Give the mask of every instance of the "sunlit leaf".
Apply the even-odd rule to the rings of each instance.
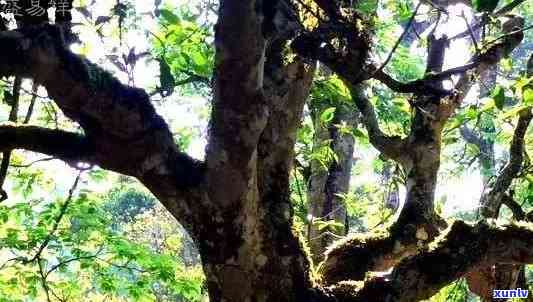
[[[505,102],[505,93],[503,87],[499,85],[497,85],[495,89],[493,91],[491,95],[491,96],[493,99],[496,107],[500,110],[502,110],[504,106]]]
[[[160,9],[159,12],[162,17],[169,23],[171,24],[175,24],[180,22],[180,18],[175,14],[171,11],[167,9]]]
[[[335,115],[336,107],[331,107],[326,109],[321,113],[320,117],[320,121],[325,124],[329,123],[330,122],[334,119]]]

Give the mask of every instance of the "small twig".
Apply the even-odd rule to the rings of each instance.
[[[17,257],[6,260],[0,267],[0,271],[6,268],[9,263],[12,262],[26,262],[27,260],[26,258],[22,257]]]
[[[43,267],[42,262],[42,260],[39,256],[36,260],[38,264],[39,272],[41,279],[41,281],[42,287],[45,292],[47,301],[50,302],[51,302],[49,290],[47,283],[46,278]]]
[[[532,25],[526,26],[520,29],[516,30],[510,32],[500,36],[488,42],[487,43],[485,46],[486,47],[498,41],[506,38],[521,32],[524,32],[529,30],[533,28],[533,23]]]
[[[476,54],[479,54],[480,49],[478,46],[478,44],[473,31],[464,12],[463,10],[461,16],[464,20],[468,30],[473,44],[475,48]]]
[[[382,71],[390,61],[391,60],[393,55],[399,46],[401,42],[409,31],[421,5],[421,0],[417,5],[406,26],[404,30],[389,53],[386,59],[381,65],[374,73],[377,73]]]
[[[104,249],[102,245],[95,254],[87,256],[82,256],[68,259],[61,262],[53,266],[46,272],[45,276],[46,278],[53,272],[61,267],[70,263],[73,262],[86,259],[90,259],[97,258],[101,253]]]
[[[117,268],[124,269],[131,271],[135,271],[141,273],[146,273],[146,270],[141,269],[133,267],[126,265],[122,265],[114,263],[108,260],[97,257],[95,257],[95,259]]]
[[[37,93],[39,85],[34,81],[32,85],[32,96],[29,107],[27,112],[23,123],[26,124],[28,124],[29,123],[34,110],[35,105],[37,97]]]
[[[9,121],[15,123],[17,122],[19,105],[20,97],[20,89],[22,85],[22,78],[17,76],[15,78],[12,90],[12,98],[9,103],[11,104],[11,110],[9,114]],[[3,152],[2,161],[0,165],[0,203],[8,199],[8,194],[3,188],[7,177],[9,166],[11,159],[11,150]],[[6,94],[6,101],[8,97]]]
[[[28,164],[20,165],[13,165],[15,164],[10,165],[11,167],[18,168],[27,168],[37,163],[51,161],[57,159],[56,157],[46,157],[48,158],[44,158],[36,160]]]
[[[516,7],[525,2],[527,0],[515,0],[498,10],[492,14],[495,17],[501,16],[509,12],[515,8]],[[471,30],[476,30],[486,25],[486,21],[487,22],[489,18],[484,18],[481,22],[474,24],[476,25],[471,26]],[[469,31],[467,30],[449,38],[448,39],[449,41],[464,37],[468,35]]]
[[[80,171],[77,176],[72,186],[69,191],[69,195],[65,201],[61,206],[59,215],[55,219],[52,229],[46,238],[40,246],[37,252],[34,256],[30,261],[31,262],[35,261],[35,260],[39,259],[42,253],[52,239],[59,226],[60,223],[67,210],[69,205],[72,200],[74,193],[80,181],[82,172]]]

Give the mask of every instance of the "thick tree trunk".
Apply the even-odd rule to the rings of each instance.
[[[221,0],[215,38],[216,52],[216,71],[210,135],[205,162],[199,162],[180,152],[167,125],[156,112],[147,94],[142,90],[125,86],[106,72],[70,51],[56,26],[47,25],[0,33],[0,76],[31,77],[44,86],[66,116],[79,123],[84,130],[81,134],[32,126],[0,125],[0,152],[18,148],[50,155],[68,162],[88,162],[120,173],[137,177],[187,229],[199,246],[211,302],[272,301],[280,302],[413,301],[427,298],[475,266],[487,266],[494,263],[533,263],[533,239],[531,225],[511,225],[501,228],[482,223],[472,226],[458,222],[434,249],[397,263],[430,239],[433,201],[440,148],[440,132],[445,121],[458,105],[455,97],[441,98],[442,90],[431,86],[437,76],[430,74],[415,83],[397,83],[378,72],[372,74],[402,91],[419,93],[411,135],[406,139],[386,135],[381,131],[371,103],[352,88],[354,100],[362,114],[372,144],[386,156],[403,164],[408,176],[408,199],[397,226],[391,236],[350,238],[330,253],[323,270],[322,286],[348,280],[363,280],[368,271],[396,266],[390,279],[376,278],[366,281],[362,290],[346,282],[325,288],[311,283],[310,262],[291,227],[293,213],[289,196],[289,181],[296,130],[313,75],[313,60],[306,64],[299,58],[286,62],[283,52],[291,29],[285,1]],[[371,38],[357,14],[347,16],[334,1],[315,1],[329,17],[326,23],[294,40],[294,48],[312,59],[322,60],[353,88],[368,78],[373,68],[367,62]],[[493,64],[520,42],[521,36],[513,34],[492,45],[487,51],[474,58],[466,70]],[[521,114],[513,142],[511,156],[519,158],[524,135],[531,118],[530,111]],[[516,160],[511,160],[510,168],[503,170],[499,187],[504,187],[517,168]],[[465,74],[458,83],[461,89],[468,86],[468,78]],[[341,44],[339,50],[329,46],[331,38]],[[430,59],[432,71],[440,64]]]
[[[414,107],[415,113],[412,121],[410,134],[407,140],[409,155],[409,161],[404,166],[407,175],[406,184],[407,191],[405,204],[400,214],[397,224],[398,229],[409,225],[413,226],[403,233],[414,232],[406,235],[417,240],[422,244],[426,241],[435,237],[438,233],[439,222],[434,211],[434,198],[437,181],[437,176],[440,164],[442,128],[451,114],[439,97],[420,97],[414,100]],[[446,36],[435,38],[431,33],[428,39],[428,56],[426,72],[442,72],[446,49],[448,42]],[[431,81],[430,85],[438,89],[442,89],[442,80]]]
[[[211,301],[305,301],[308,291],[311,287],[309,272],[309,262],[299,244],[298,240],[293,234],[289,224],[275,214],[269,214],[255,206],[242,209],[233,209],[212,218],[211,225],[206,221],[205,229],[211,231],[204,232],[198,240]],[[257,201],[249,200],[250,205],[257,204]]]
[[[277,4],[263,1],[229,1],[222,1],[215,35],[216,61],[215,92],[211,119],[210,138],[206,155],[207,171],[206,180],[208,198],[210,202],[209,210],[198,217],[193,233],[199,243],[211,301],[215,302],[222,301],[305,301],[311,285],[310,264],[291,226],[293,214],[290,201],[289,182],[296,133],[315,70],[297,58],[291,63],[285,63],[281,54],[285,40],[275,35],[270,23]]]

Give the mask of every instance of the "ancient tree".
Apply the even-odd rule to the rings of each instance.
[[[504,34],[474,55],[466,65],[443,71],[443,61],[448,37],[429,36],[426,76],[406,83],[395,80],[384,71],[383,66],[369,59],[372,48],[372,26],[350,6],[350,1],[304,1],[220,0],[216,30],[216,58],[209,140],[205,159],[198,162],[178,149],[166,123],[155,111],[146,91],[123,85],[106,71],[68,49],[70,33],[67,20],[58,19],[56,25],[27,16],[19,20],[17,29],[0,32],[0,75],[31,79],[44,87],[63,113],[83,128],[83,134],[11,123],[0,126],[0,150],[6,155],[18,148],[50,155],[71,163],[86,162],[139,179],[186,228],[199,246],[211,301],[415,301],[430,297],[442,287],[472,271],[498,263],[509,264],[533,263],[533,226],[527,223],[498,226],[485,222],[471,225],[458,221],[447,227],[434,211],[434,194],[440,162],[442,130],[480,74],[491,68],[521,43],[524,21],[518,16],[513,17],[513,25],[503,28]],[[348,238],[330,250],[314,276],[311,262],[291,227],[293,213],[289,192],[295,137],[318,61],[340,77],[352,92],[352,100],[373,145],[386,158],[396,161],[407,172],[407,200],[396,223],[383,235]],[[360,88],[369,79],[379,80],[395,92],[410,94],[413,113],[410,134],[406,137],[388,136],[381,130],[372,105]],[[523,159],[524,137],[532,117],[530,109],[525,107],[519,115],[507,165],[483,198],[484,210],[490,218],[507,199],[510,183],[520,170]],[[389,278],[364,278],[367,272],[392,268]],[[459,76],[452,89],[445,88],[442,81]],[[316,24],[311,28],[303,23],[303,18],[314,18]],[[448,1],[432,1],[432,5],[446,7]],[[510,8],[504,7],[492,15],[506,14]],[[524,1],[513,1],[513,7]]]

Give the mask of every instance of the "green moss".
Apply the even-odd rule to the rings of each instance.
[[[325,260],[320,265],[318,270],[323,280],[329,283],[345,280],[363,280],[369,268],[374,266],[376,260],[383,255],[391,254],[394,250],[396,239],[387,232],[378,232],[380,233],[354,235],[344,240],[337,242],[327,250]]]

